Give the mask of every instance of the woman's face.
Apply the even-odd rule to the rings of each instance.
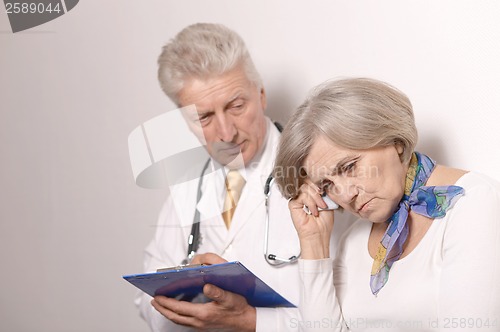
[[[401,146],[395,145],[365,150],[353,150],[340,147],[323,137],[319,137],[313,145],[309,155],[305,160],[304,167],[310,180],[320,188],[325,190],[332,199],[346,210],[372,222],[379,223],[387,221],[396,209],[403,195],[407,166],[401,163],[399,155],[403,150]]]

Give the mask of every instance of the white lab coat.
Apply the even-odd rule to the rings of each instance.
[[[243,175],[247,180],[233,217],[230,229],[226,228],[220,214],[224,193],[224,176],[222,171],[215,172],[209,167],[203,180],[201,200],[196,204],[198,179],[170,188],[171,192],[164,205],[160,215],[155,236],[145,251],[145,272],[152,272],[159,268],[178,265],[186,257],[188,245],[187,240],[190,235],[195,205],[201,214],[201,232],[202,240],[198,253],[214,252],[229,261],[240,261],[250,270],[289,301],[297,305],[299,301],[299,276],[297,263],[276,267],[271,266],[265,261],[263,253],[266,215],[264,185],[271,172],[279,139],[279,132],[268,119],[266,143],[264,149],[251,165],[246,168]],[[282,197],[276,185],[271,188],[270,205],[270,221],[269,252],[286,258],[300,253],[299,241],[291,220],[286,199]],[[300,320],[298,308],[257,308],[257,331],[293,331]],[[150,304],[151,296],[141,292],[136,299],[141,315],[148,323],[153,331],[185,331],[190,330],[168,320],[156,311]]]

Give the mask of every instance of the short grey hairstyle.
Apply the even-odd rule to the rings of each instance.
[[[295,112],[283,130],[275,164],[274,175],[277,183],[284,197],[295,197],[306,176],[303,166],[304,162],[317,138],[322,136],[341,147],[356,150],[361,150],[397,144],[404,148],[400,156],[401,163],[408,163],[416,145],[418,137],[411,103],[407,96],[397,89],[384,82],[366,78],[348,78],[338,80],[328,81],[314,88],[303,104]]]
[[[185,81],[193,78],[202,79],[209,79],[226,73],[240,66],[244,69],[248,79],[260,90],[262,84],[260,76],[255,67],[243,40],[238,34],[221,24],[203,23],[198,23],[189,26],[180,31],[174,38],[164,46],[158,60],[158,78],[162,89],[173,102],[179,105],[178,94],[184,86]]]

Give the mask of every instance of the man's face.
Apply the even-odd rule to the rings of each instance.
[[[263,89],[258,89],[253,83],[249,81],[243,69],[239,67],[231,71],[215,78],[203,79],[194,78],[186,81],[184,86],[178,95],[180,106],[183,107],[194,104],[198,113],[192,112],[184,115],[191,129],[206,146],[209,153],[215,160],[224,165],[228,165],[232,168],[237,168],[244,165],[234,163],[240,153],[244,163],[248,165],[263,145],[266,133],[266,123],[264,113],[266,102],[265,94]]]

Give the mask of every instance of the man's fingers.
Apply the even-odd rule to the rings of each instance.
[[[227,299],[226,292],[223,290],[211,284],[206,284],[203,288],[203,293],[209,298],[221,304],[225,304],[223,303],[228,300]]]
[[[208,264],[206,265],[218,264],[227,262],[226,260],[216,254],[212,253],[206,253],[204,254],[199,254],[195,256],[194,257],[191,263],[192,264]]]
[[[214,285],[210,284],[206,284],[203,289],[204,294],[219,305],[225,308],[229,309],[233,309],[236,307],[246,306],[247,304],[246,299],[242,296],[238,294],[226,291]]]
[[[155,296],[151,303],[158,311],[162,312],[162,310],[170,312],[180,316],[192,316],[195,311],[196,313],[196,303],[187,302],[185,301],[181,301],[163,296]]]
[[[199,305],[190,302],[182,301],[162,296],[157,296],[150,302],[155,308],[157,310],[169,319],[179,324],[187,324],[192,325],[195,319],[193,317],[197,310],[196,306]]]

